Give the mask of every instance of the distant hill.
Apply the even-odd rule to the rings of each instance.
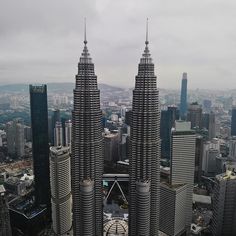
[[[52,92],[61,92],[72,93],[75,86],[75,84],[73,83],[48,83],[47,86],[48,86],[47,88],[49,93]],[[17,93],[15,92],[28,93],[29,91],[29,85],[27,84],[10,84],[8,85],[4,85],[0,86],[0,92],[12,92]],[[124,89],[117,87],[101,83],[102,84],[98,84],[98,86],[102,93],[104,91],[110,92],[115,91],[123,91]]]

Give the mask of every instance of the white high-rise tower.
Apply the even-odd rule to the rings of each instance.
[[[56,235],[61,235],[65,234],[71,230],[72,224],[72,207],[71,184],[71,167],[70,162],[69,147],[64,147],[61,146],[57,147],[50,147],[50,176],[51,192],[52,214],[53,230]]]

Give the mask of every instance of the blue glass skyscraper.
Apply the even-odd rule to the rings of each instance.
[[[36,86],[30,85],[30,99],[31,117],[32,139],[32,147],[33,161],[35,181],[35,193],[36,201],[37,205],[46,206],[48,207],[48,211],[50,214],[50,205],[51,200],[50,187],[49,157],[48,130],[48,117],[47,94],[47,85]]]
[[[177,111],[176,107],[172,106],[171,106],[167,108],[169,109],[167,110],[162,110],[161,113],[160,129],[161,147],[161,157],[164,158],[170,159],[171,141],[171,130],[175,125],[176,115]]]

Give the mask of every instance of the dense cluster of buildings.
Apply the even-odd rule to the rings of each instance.
[[[146,37],[145,48],[139,63],[131,105],[126,99],[114,101],[101,101],[93,62],[88,50],[85,31],[84,48],[78,64],[74,94],[72,116],[68,118],[61,117],[59,106],[63,107],[69,103],[67,96],[56,96],[52,99],[56,109],[52,110],[49,118],[48,109],[47,86],[30,85],[30,102],[31,126],[25,125],[23,120],[18,118],[6,123],[5,130],[0,132],[0,148],[13,159],[33,158],[33,174],[31,168],[26,168],[19,173],[2,172],[0,178],[0,235],[36,235],[43,234],[52,235],[99,236],[106,235],[155,236],[164,234],[172,236],[183,235],[197,235],[232,236],[236,234],[236,170],[236,110],[231,101],[226,101],[224,106],[231,110],[231,115],[222,115],[220,107],[213,107],[211,100],[206,99],[200,103],[194,101],[188,102],[187,73],[183,73],[179,103],[172,103],[167,96],[164,110],[160,101],[153,61],[149,49],[148,34]],[[122,194],[116,199],[123,214],[118,215],[116,208],[111,207],[113,214],[108,215],[103,213],[103,206],[107,200],[105,193],[110,194],[115,185]],[[107,183],[108,178],[115,180],[112,186]],[[118,182],[129,182],[129,187]],[[104,177],[103,173],[110,173]]]

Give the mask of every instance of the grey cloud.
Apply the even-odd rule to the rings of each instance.
[[[99,81],[120,86],[133,86],[139,60],[144,48],[145,34],[145,18],[150,17],[150,50],[155,63],[159,82],[159,86],[166,88],[179,88],[181,73],[186,70],[189,75],[189,86],[193,88],[197,87],[220,88],[236,87],[234,63],[236,61],[235,32],[236,21],[235,16],[236,0],[181,0],[177,1],[169,0],[121,0],[117,1],[105,0],[43,0],[39,1],[25,0],[0,0],[0,69],[0,84],[19,82],[32,83],[36,80],[42,82],[70,81],[74,83],[74,75],[77,70],[77,63],[83,47],[83,18],[87,16],[88,38],[88,46],[94,61]]]

